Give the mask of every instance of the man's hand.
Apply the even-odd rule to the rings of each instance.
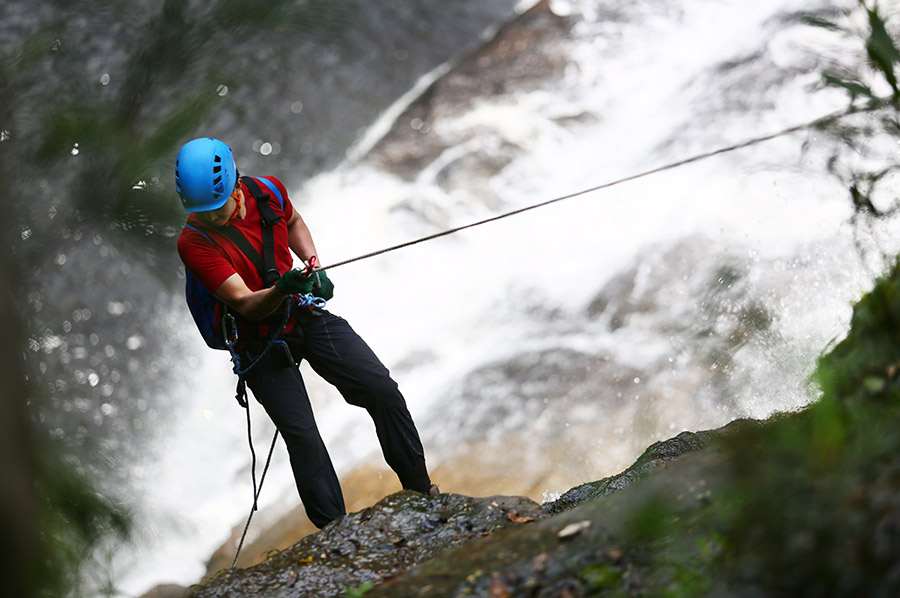
[[[314,271],[311,278],[314,280],[314,284],[312,288],[312,292],[314,296],[324,299],[327,301],[333,297],[334,291],[334,285],[327,276],[324,271]]]
[[[310,274],[304,270],[289,270],[283,274],[279,280],[275,282],[275,287],[281,292],[288,295],[299,294],[306,294],[311,292],[316,281],[314,276],[310,276]]]

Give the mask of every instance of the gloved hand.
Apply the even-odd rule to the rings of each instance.
[[[305,270],[289,270],[282,275],[281,278],[276,281],[275,286],[278,290],[285,294],[306,294],[311,292],[316,281],[314,276],[310,276]]]
[[[312,278],[314,282],[314,286],[312,288],[312,292],[314,296],[324,299],[327,301],[333,297],[334,293],[334,285],[327,276],[324,271],[317,271],[312,274]]]

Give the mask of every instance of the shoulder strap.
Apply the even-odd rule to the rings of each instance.
[[[194,226],[190,224],[185,224],[184,227],[192,230],[201,234],[209,241],[214,244],[216,244],[211,237],[201,228]]]
[[[255,199],[256,199],[263,227],[271,227],[278,223],[281,219],[281,215],[276,214],[269,203],[270,195],[263,192],[255,179],[248,176],[244,176],[240,179],[248,188]],[[270,184],[266,184],[266,188],[270,188]]]
[[[263,193],[255,179],[245,175],[241,180],[248,188],[256,201],[262,225],[263,255],[263,268],[260,272],[265,287],[270,287],[280,278],[281,274],[278,270],[275,263],[274,238],[273,226],[280,221],[282,217],[274,212],[269,201],[271,195]],[[266,182],[267,187],[271,186]]]
[[[274,183],[265,177],[260,177],[257,181],[264,184],[266,188],[274,194],[278,198],[282,211],[284,208],[284,199],[280,191]]]

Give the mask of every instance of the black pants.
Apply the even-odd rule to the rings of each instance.
[[[283,337],[289,346],[294,363],[306,359],[315,372],[337,388],[348,403],[365,408],[372,417],[385,460],[398,476],[403,488],[427,493],[430,487],[421,441],[402,395],[387,369],[345,320],[326,311],[301,308],[296,315],[297,327]],[[309,519],[319,528],[346,512],[338,479],[315,422],[308,395],[298,368],[275,346],[245,376],[247,383],[256,398],[264,407],[285,441],[299,494]]]

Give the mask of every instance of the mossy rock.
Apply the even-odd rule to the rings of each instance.
[[[386,497],[373,506],[345,516],[329,524],[321,531],[305,538],[290,548],[273,555],[263,563],[249,568],[224,571],[208,584],[192,591],[192,598],[263,596],[270,598],[344,596],[349,591],[401,575],[411,566],[431,558],[439,552],[492,534],[501,529],[544,517],[544,513],[535,502],[523,497],[499,497],[475,498],[446,493],[433,498],[407,490]]]

